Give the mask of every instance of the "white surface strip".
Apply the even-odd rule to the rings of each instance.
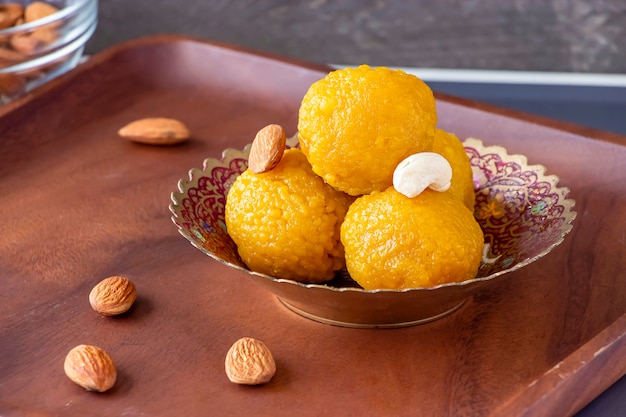
[[[538,72],[516,71],[484,70],[448,69],[405,67],[389,67],[398,68],[415,75],[428,82],[488,83],[544,85],[563,85],[586,86],[617,87],[626,87],[626,74],[575,73],[557,72]],[[352,66],[330,64],[335,68],[343,68]]]

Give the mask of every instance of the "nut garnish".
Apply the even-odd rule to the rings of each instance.
[[[57,12],[59,9],[52,5],[44,2],[39,1],[35,1],[27,6],[24,11],[24,18],[26,23],[28,23],[48,16]]]
[[[271,124],[258,131],[251,146],[248,162],[248,168],[255,174],[266,172],[274,168],[280,161],[284,152],[286,143],[286,134],[282,126],[275,124]]]
[[[18,20],[22,17],[24,10],[23,6],[19,3],[12,2],[0,5],[0,29],[4,29],[15,25]]]
[[[427,188],[441,192],[446,191],[450,187],[452,175],[452,169],[449,163],[444,157],[439,154],[431,152],[421,152],[410,156],[401,161],[396,168],[393,175],[393,186],[397,191],[410,198],[417,196]]]
[[[10,96],[16,94],[24,88],[26,84],[26,80],[21,76],[8,73],[10,74],[0,74],[0,94],[2,94]]]
[[[102,349],[96,346],[88,345],[79,345],[69,351],[65,359],[64,366],[64,370],[69,379],[87,390],[92,391],[103,392],[108,390],[115,384],[117,376],[117,372],[114,364],[110,356]]]
[[[276,371],[276,367],[274,359],[270,351],[264,343],[259,340],[249,337],[245,337],[236,341],[231,347],[226,355],[225,364],[225,370],[228,377],[231,382],[239,384],[252,385],[263,384],[269,381],[274,375]]]
[[[187,127],[179,120],[168,118],[143,118],[127,124],[117,132],[120,136],[135,142],[154,145],[172,145],[184,142],[189,139],[190,133]]]
[[[56,29],[61,23],[54,22],[43,26],[39,26],[31,31],[3,35],[0,41],[0,69],[13,66],[27,60],[29,56],[39,54],[49,45],[59,38],[59,34]],[[0,29],[6,29],[43,18],[57,12],[58,8],[45,2],[37,1],[25,7],[17,2],[0,4]],[[17,74],[10,73],[0,74],[3,79],[0,82],[0,95],[10,97],[15,96],[24,91],[28,80],[44,73],[43,71],[57,64],[56,61],[48,65],[36,67],[35,72],[21,71]]]
[[[121,314],[127,311],[132,305],[136,299],[136,288],[133,282],[127,278],[122,276],[112,276],[101,281],[92,289],[89,295],[89,300],[92,307],[96,312],[106,316],[111,316]]]
[[[0,47],[0,67],[13,65],[25,59],[25,55],[21,53],[14,50]]]
[[[38,37],[38,31],[35,31],[29,34],[18,34],[11,37],[10,44],[13,49],[18,52],[26,55],[30,55],[35,53],[39,50],[46,46],[47,44],[52,42],[52,40],[45,40]]]

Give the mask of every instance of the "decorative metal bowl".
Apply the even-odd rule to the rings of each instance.
[[[228,190],[235,180],[246,168],[250,144],[242,150],[226,149],[220,159],[209,158],[204,161],[202,169],[190,169],[188,179],[180,179],[177,191],[172,193],[171,218],[181,234],[202,252],[223,263],[275,294],[285,306],[303,316],[325,323],[350,327],[401,327],[425,323],[445,316],[455,311],[480,288],[544,256],[561,243],[571,228],[576,214],[572,209],[574,201],[567,198],[570,189],[558,186],[558,176],[546,175],[544,166],[528,164],[524,155],[509,155],[504,148],[496,146],[485,147],[480,140],[471,138],[463,141],[472,166],[476,191],[475,215],[485,235],[485,247],[482,260],[477,276],[473,279],[458,283],[443,284],[435,287],[398,290],[363,290],[343,270],[334,279],[324,284],[305,284],[285,279],[280,279],[249,270],[239,257],[236,246],[228,235],[224,219],[224,209]],[[287,146],[297,146],[297,138],[290,138]]]

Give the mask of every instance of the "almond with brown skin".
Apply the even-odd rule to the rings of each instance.
[[[132,305],[135,301],[137,296],[135,284],[129,279],[122,276],[113,276],[103,280],[93,287],[89,295],[89,300],[92,307],[96,312],[106,316],[112,316],[121,314],[129,310]]]
[[[24,18],[26,23],[34,21],[48,16],[57,12],[59,9],[52,5],[44,2],[39,1],[35,1],[27,6],[24,10]]]
[[[267,383],[274,375],[276,371],[276,365],[273,357],[270,351],[264,343],[259,340],[249,337],[245,337],[236,341],[231,347],[226,355],[225,364],[225,371],[230,381],[237,384],[254,385]]]
[[[119,130],[118,133],[121,137],[140,143],[155,145],[172,145],[184,142],[189,139],[190,133],[187,127],[179,120],[168,118],[145,118],[134,121],[128,124]]]
[[[47,26],[38,28],[32,32],[31,36],[43,42],[47,45],[52,43],[56,41],[59,37],[59,32],[53,28],[48,25]]]
[[[10,42],[11,47],[16,51],[23,54],[27,55],[31,55],[36,53],[48,44],[45,41],[36,37],[34,33],[28,34],[18,34],[11,37]]]
[[[266,172],[274,168],[280,161],[284,152],[286,143],[286,135],[282,126],[275,124],[271,124],[258,131],[251,146],[248,162],[248,168],[255,174]]]
[[[18,94],[24,89],[26,85],[26,81],[24,77],[9,73],[4,74],[0,74],[0,95],[12,96]]]
[[[46,46],[58,39],[58,33],[55,29],[47,27],[43,27],[35,30],[31,33],[25,34],[19,34],[15,35],[10,38],[10,45],[14,50],[26,55],[30,55],[41,52]]]
[[[69,379],[89,391],[103,392],[112,388],[116,381],[117,377],[117,371],[113,361],[106,351],[96,346],[88,345],[79,345],[69,351],[64,362],[64,370]]]
[[[24,12],[23,6],[19,3],[8,3],[0,5],[0,29],[4,29],[15,25],[19,18],[21,18]]]
[[[25,55],[19,52],[6,48],[0,48],[0,64],[5,64],[8,66],[16,64],[26,59]]]

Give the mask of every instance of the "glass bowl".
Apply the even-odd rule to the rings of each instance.
[[[44,2],[27,0],[0,0],[0,104],[3,104],[23,94],[71,69],[77,65],[82,55],[84,46],[95,30],[97,23],[98,0],[49,0]],[[47,15],[46,7],[41,3],[49,4],[58,10],[54,13]],[[19,15],[21,6],[23,13]]]
[[[496,146],[485,147],[480,140],[469,138],[463,142],[473,170],[476,193],[475,215],[485,235],[483,258],[476,278],[459,283],[444,284],[435,287],[400,290],[363,290],[351,279],[346,271],[340,271],[332,281],[322,284],[305,284],[269,276],[249,270],[238,256],[236,246],[227,233],[224,217],[224,210],[227,192],[237,176],[246,169],[250,144],[242,150],[228,149],[224,151],[221,159],[204,159],[203,169],[190,169],[188,178],[178,181],[178,191],[172,192],[172,220],[182,235],[194,246],[211,257],[229,266],[240,275],[248,278],[275,294],[286,307],[305,317],[325,323],[350,327],[401,327],[430,322],[454,312],[479,289],[503,278],[507,274],[533,262],[547,254],[564,240],[565,235],[571,230],[576,214],[572,209],[574,201],[567,198],[570,189],[558,185],[559,177],[545,174],[546,168],[540,165],[529,165],[524,155],[509,155],[504,148]],[[297,138],[288,139],[288,146],[297,146]]]

